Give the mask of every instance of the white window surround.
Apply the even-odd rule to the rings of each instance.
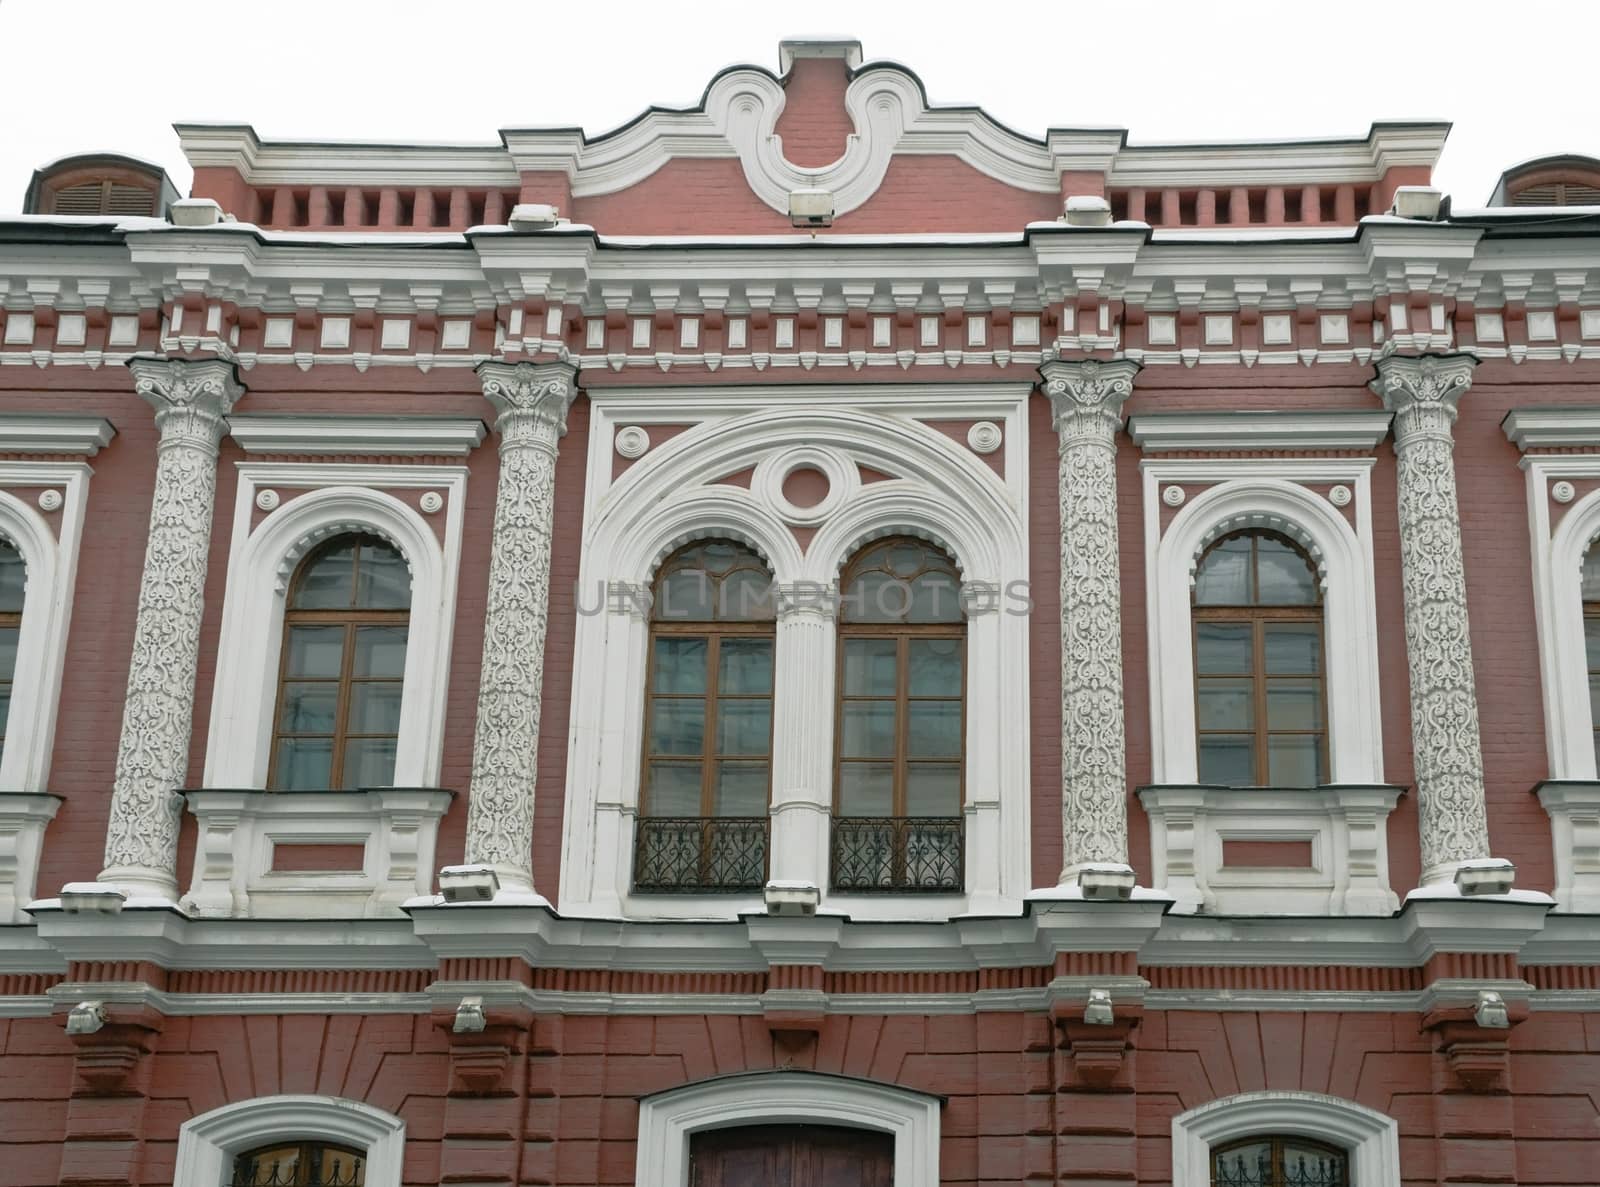
[[[252,791],[214,790],[191,791],[185,799],[198,824],[192,881],[181,905],[194,916],[256,918],[399,917],[405,900],[431,892],[438,825],[454,798],[450,791],[400,787],[347,792],[327,791],[263,793]],[[360,868],[346,871],[275,870],[275,847],[279,845],[360,845],[363,852]]]
[[[1580,575],[1584,555],[1600,534],[1600,489],[1569,505],[1552,532],[1551,484],[1558,479],[1600,480],[1600,455],[1529,455],[1520,462],[1526,474],[1533,593],[1545,716],[1548,763],[1551,780],[1595,780],[1597,776],[1584,641],[1584,620]],[[1590,442],[1600,444],[1600,422],[1596,422]],[[1508,417],[1507,433],[1512,434],[1512,423]],[[1568,437],[1563,444],[1577,444]]]
[[[1142,461],[1152,721],[1152,784],[1194,784],[1198,781],[1192,640],[1191,591],[1195,567],[1206,545],[1229,530],[1259,526],[1286,533],[1306,547],[1319,568],[1323,585],[1331,783],[1383,784],[1375,587],[1372,538],[1369,458],[1218,458]],[[1163,532],[1161,489],[1186,483],[1207,485],[1188,499]],[[1355,527],[1326,497],[1303,484],[1352,486]]]
[[[228,417],[229,435],[247,453],[404,456],[413,455],[465,457],[483,441],[488,430],[482,420],[423,416],[411,417],[272,414],[247,414]]]
[[[467,470],[458,466],[245,462],[239,470],[203,784],[206,788],[261,789],[266,784],[288,580],[301,557],[320,540],[345,531],[371,531],[393,543],[406,558],[412,577],[412,595],[394,787],[436,788],[440,774],[447,679],[454,620]],[[387,491],[401,488],[444,492],[444,545],[419,512]],[[305,491],[285,501],[251,530],[256,496],[263,489]]]
[[[1211,1187],[1211,1152],[1214,1147],[1256,1135],[1293,1135],[1332,1144],[1348,1150],[1351,1187],[1400,1187],[1401,1179],[1397,1121],[1380,1113],[1342,1098],[1306,1092],[1262,1091],[1227,1096],[1177,1115],[1172,1122],[1172,1187]]]
[[[1346,410],[1301,412],[1237,411],[1146,413],[1129,418],[1128,435],[1147,455],[1178,451],[1305,450],[1371,451],[1385,438],[1393,415],[1386,411]]]
[[[1006,585],[1027,580],[1026,478],[1028,383],[874,386],[870,411],[858,386],[716,389],[663,396],[659,389],[610,389],[592,393],[588,460],[559,902],[563,914],[611,917],[725,917],[763,909],[758,895],[632,895],[632,847],[638,800],[648,622],[623,599],[610,599],[599,613],[600,591],[609,581],[647,587],[660,560],[689,540],[723,535],[747,543],[766,559],[778,584],[832,588],[842,565],[867,541],[900,532],[921,536],[949,550],[967,581]],[[827,891],[832,786],[834,627],[831,619],[802,613],[784,616],[777,626],[771,878],[819,887],[824,909],[866,918],[943,918],[968,912],[1017,913],[1029,883],[1028,852],[1028,617],[991,611],[969,617],[966,746],[966,894],[942,896],[831,895]],[[845,473],[826,499],[829,512],[803,554],[790,527],[814,517],[781,499],[782,478],[791,468],[826,457],[828,474]],[[1002,478],[960,442],[919,420],[989,419],[1002,424]],[[620,425],[694,423],[612,479],[613,437]],[[754,462],[759,471],[749,490],[720,480]],[[857,465],[896,476],[893,480],[859,483]]]
[[[308,1095],[280,1095],[252,1099],[222,1106],[184,1122],[179,1131],[173,1187],[218,1187],[230,1178],[232,1158],[260,1145],[293,1140],[322,1140],[366,1151],[365,1183],[370,1187],[400,1187],[404,1156],[405,1124],[401,1119],[362,1102],[335,1097]]]
[[[80,461],[0,462],[0,486],[61,487],[64,501],[54,513],[56,531],[36,508],[0,488],[0,537],[15,547],[22,557],[26,582],[13,679],[14,692],[0,767],[0,791],[42,793],[47,787],[91,467]],[[6,447],[4,424],[0,421],[0,450]]]
[[[689,1187],[690,1137],[697,1132],[748,1125],[825,1124],[888,1132],[894,1139],[894,1187],[939,1187],[940,1099],[934,1096],[869,1081],[807,1072],[777,1071],[729,1076],[669,1090],[640,1100],[636,1187]]]

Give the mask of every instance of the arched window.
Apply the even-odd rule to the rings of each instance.
[[[854,558],[841,577],[832,881],[837,890],[908,890],[958,892],[964,888],[962,852],[963,757],[966,626],[957,567],[941,550],[919,539],[895,537],[872,544]]]
[[[235,1157],[229,1187],[365,1187],[365,1153],[342,1145],[312,1141],[308,1142],[280,1142],[250,1150]]]
[[[0,753],[3,753],[20,634],[25,580],[25,565],[17,549],[4,541],[0,541]]]
[[[769,571],[759,556],[741,543],[708,539],[681,549],[661,564],[652,593],[643,762],[634,885],[640,891],[726,891],[759,889],[766,882],[774,648],[774,604]]]
[[[1297,1137],[1265,1136],[1248,1138],[1215,1148],[1212,1154],[1212,1187],[1349,1187],[1348,1154],[1343,1150],[1315,1141]]]
[[[320,545],[303,560],[293,578],[287,598],[269,787],[274,790],[354,789],[389,785],[393,782],[409,624],[410,574],[404,557],[391,545],[375,535],[348,533]]]
[[[1591,544],[1584,556],[1581,573],[1581,595],[1583,604],[1584,624],[1591,722],[1593,726],[1597,768],[1600,768],[1600,545]]]
[[[1312,787],[1328,779],[1328,760],[1322,596],[1315,566],[1299,545],[1279,533],[1254,529],[1226,535],[1207,548],[1196,570],[1193,599],[1198,775],[1201,784],[1228,786]]]

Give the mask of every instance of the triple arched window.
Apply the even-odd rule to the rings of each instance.
[[[1207,547],[1196,568],[1192,608],[1199,782],[1206,785],[1298,787],[1318,785],[1330,779],[1324,644],[1324,608],[1316,567],[1304,550],[1289,537],[1269,530],[1250,529],[1225,535]]]
[[[20,635],[25,583],[25,565],[17,549],[4,541],[0,541],[0,753],[3,753]]]
[[[390,543],[372,534],[350,533],[325,541],[303,559],[292,578],[287,597],[268,787],[273,790],[355,789],[393,784],[410,616],[410,574],[404,557]]]
[[[962,891],[965,626],[958,569],[945,552],[919,539],[893,537],[871,543],[844,568],[838,605],[831,883],[839,890]],[[759,889],[767,879],[777,604],[781,599],[764,561],[747,546],[728,540],[704,540],[680,549],[662,562],[652,590],[634,882],[637,891],[742,891]]]

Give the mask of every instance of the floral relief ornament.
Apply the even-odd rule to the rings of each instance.
[[[1470,386],[1476,360],[1467,355],[1383,358],[1377,365],[1379,375],[1370,385],[1395,415],[1394,434],[1398,465],[1398,507],[1402,560],[1402,577],[1424,883],[1446,877],[1455,862],[1489,856],[1479,720],[1469,628],[1451,431],[1460,399]]]
[[[123,885],[134,891],[172,899],[176,892],[176,856],[181,800],[174,792],[183,784],[188,762],[204,587],[214,505],[218,445],[226,427],[225,417],[245,392],[231,364],[221,360],[173,361],[138,358],[129,361],[136,393],[153,406],[160,439],[144,569],[142,576],[120,743],[113,786],[102,881]]]
[[[1084,864],[1127,862],[1126,793],[1115,446],[1121,407],[1132,392],[1139,363],[1121,360],[1107,363],[1051,361],[1040,367],[1059,440],[1061,662],[1063,883]]]
[[[575,388],[575,368],[567,364],[487,363],[478,369],[484,395],[496,409],[501,461],[496,503],[465,852],[467,864],[493,866],[503,885],[532,889],[531,849],[544,650],[547,625],[555,461]]]

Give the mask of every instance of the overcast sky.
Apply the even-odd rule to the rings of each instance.
[[[18,211],[33,168],[62,155],[109,149],[159,161],[184,193],[191,179],[170,124],[182,120],[248,121],[266,138],[354,138],[495,142],[499,127],[574,123],[596,135],[651,105],[692,105],[718,67],[742,61],[777,69],[777,42],[785,36],[849,36],[862,41],[866,57],[895,59],[919,73],[933,103],[976,103],[1019,131],[1038,136],[1049,126],[1123,126],[1135,141],[1359,135],[1376,119],[1443,118],[1455,123],[1435,179],[1464,206],[1482,205],[1503,168],[1533,156],[1568,150],[1600,156],[1600,2],[1547,0],[1228,3],[1224,0],[1142,0],[1136,5],[1076,0],[925,0],[651,3],[609,0],[515,2],[232,0],[0,0],[0,70],[8,100],[0,117],[0,211]]]

